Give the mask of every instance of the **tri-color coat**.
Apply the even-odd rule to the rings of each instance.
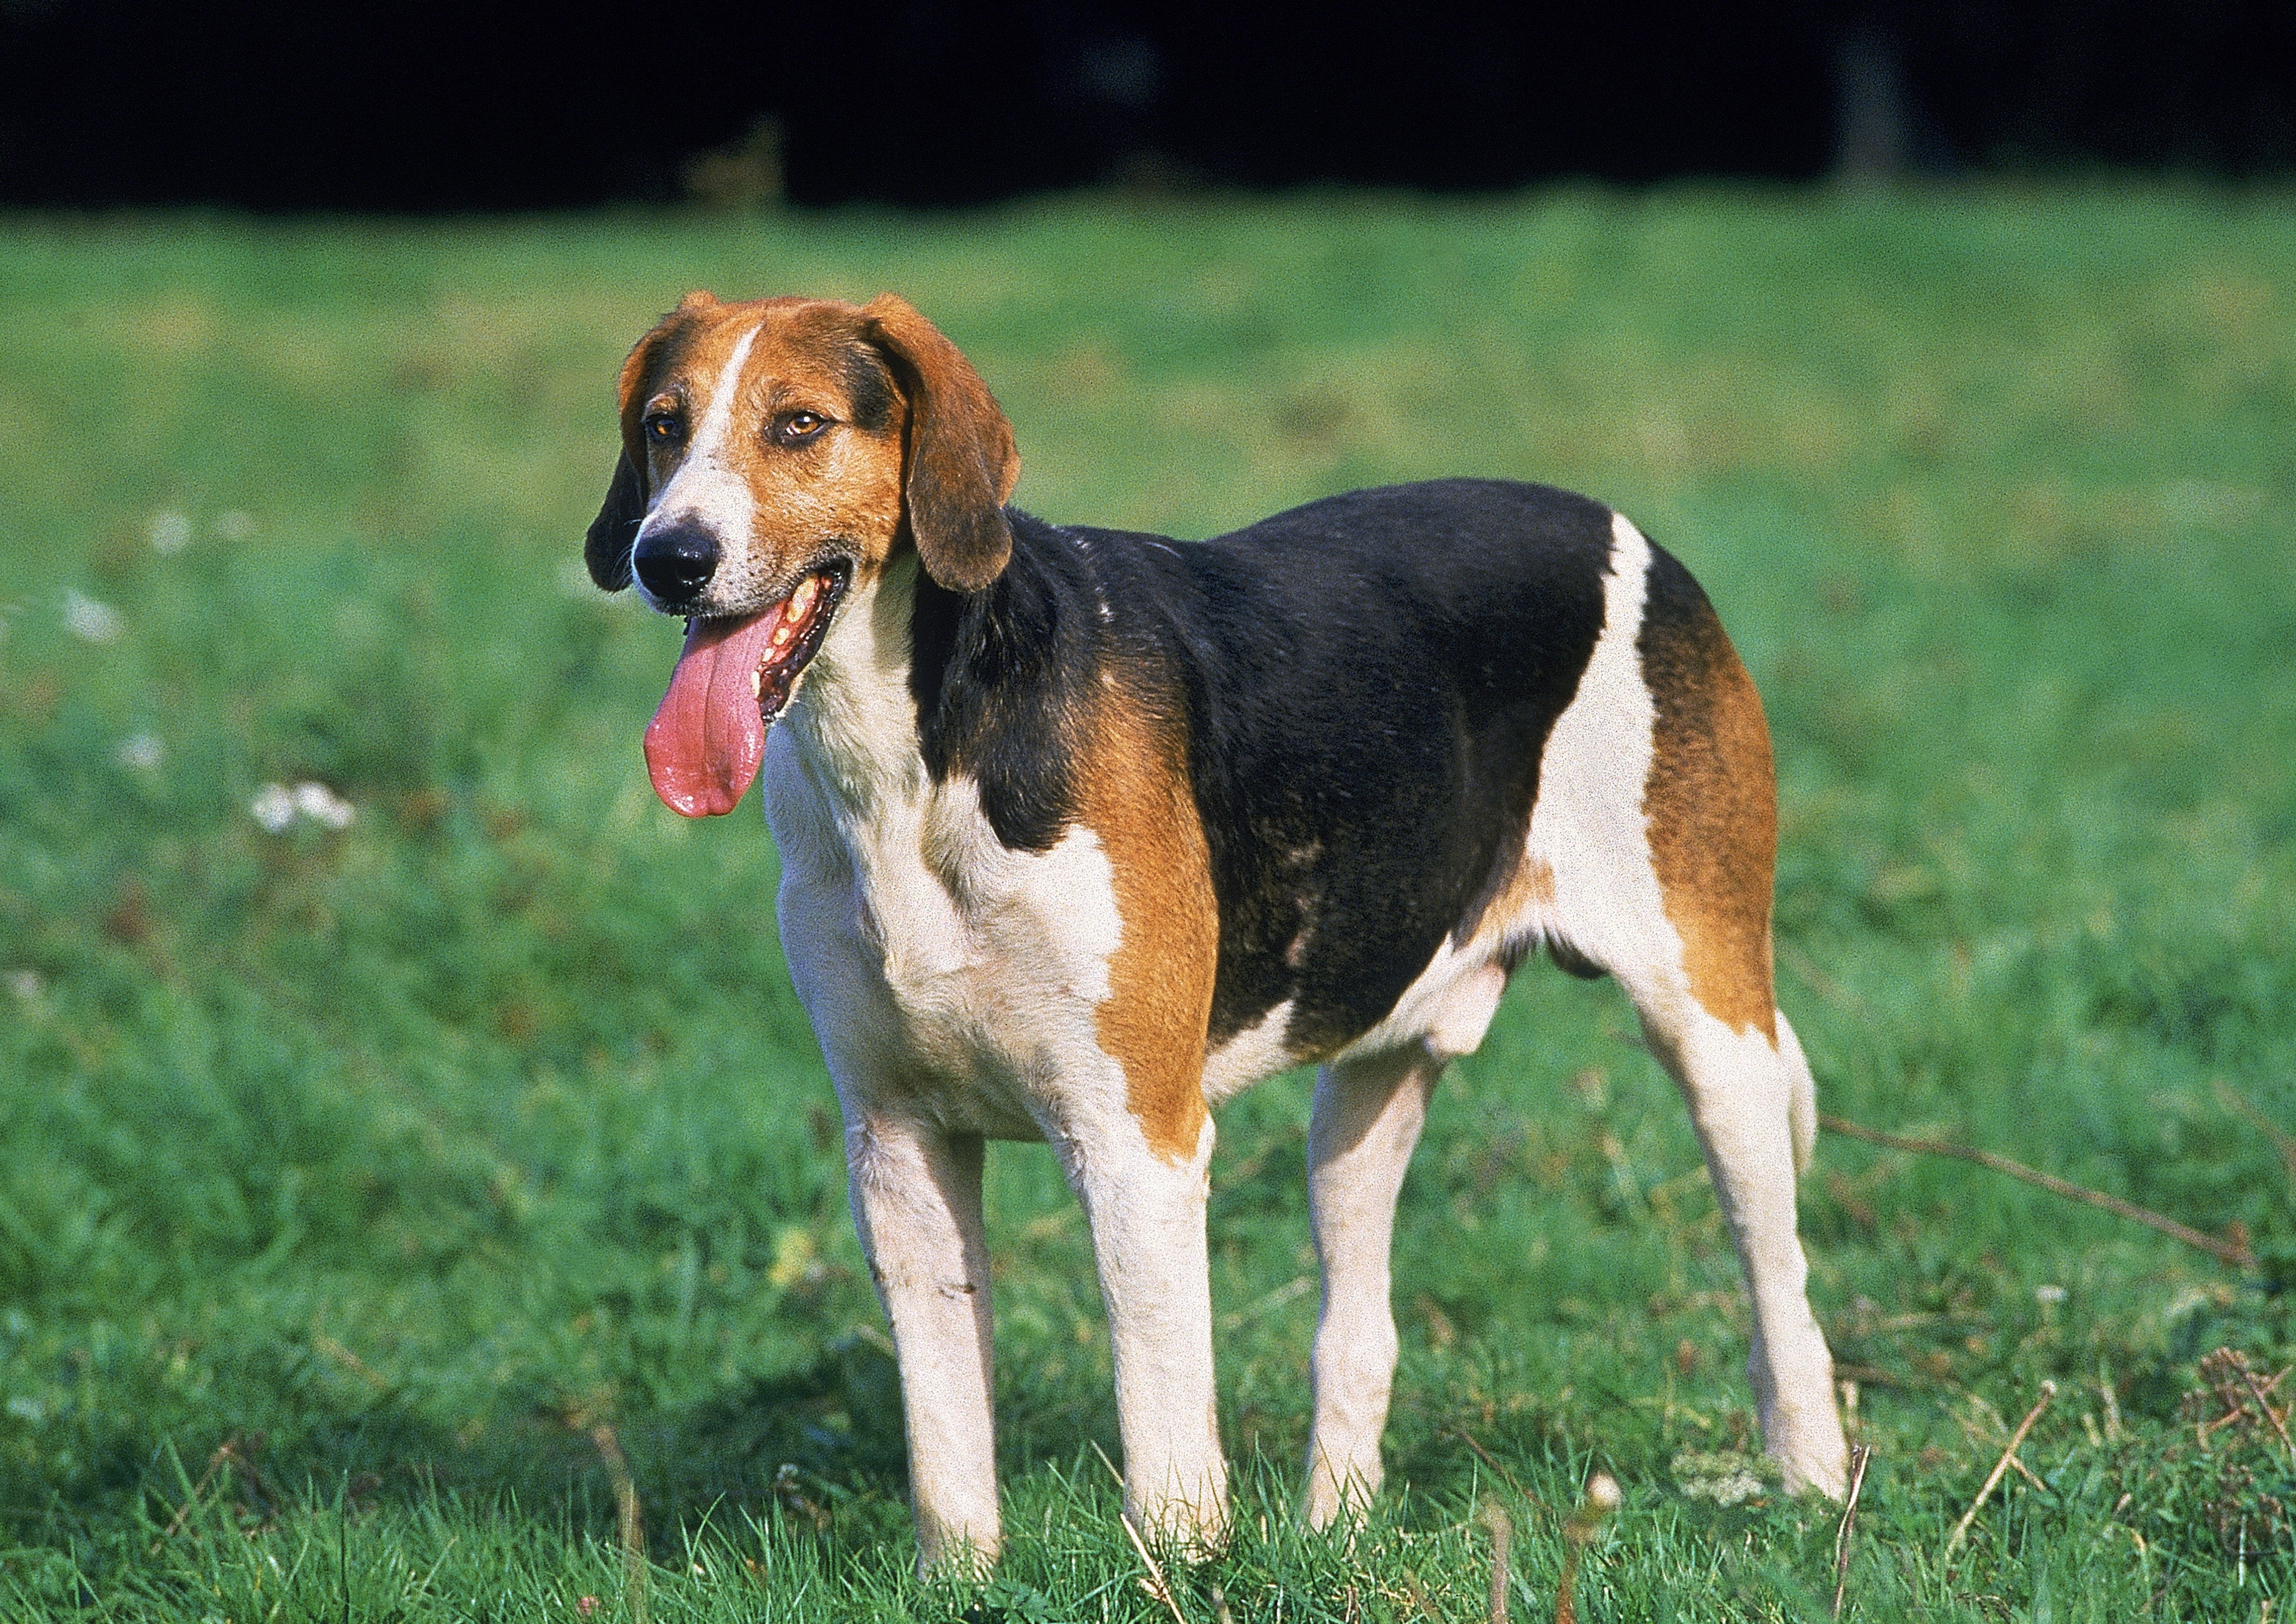
[[[587,549],[593,576],[689,620],[685,651],[645,742],[657,790],[687,815],[729,811],[760,771],[783,874],[778,909],[788,960],[844,1109],[854,1215],[891,1325],[902,1376],[922,1561],[986,1560],[999,1545],[991,1426],[990,1304],[980,1186],[986,1137],[1048,1139],[1087,1214],[1112,1338],[1128,1511],[1144,1525],[1209,1544],[1226,1519],[1226,1479],[1215,1417],[1204,1213],[1214,1107],[1248,1084],[1304,1062],[1320,1065],[1308,1143],[1311,1221],[1324,1274],[1305,1508],[1319,1526],[1374,1492],[1398,1340],[1390,1306],[1389,1242],[1399,1185],[1440,1069],[1478,1045],[1514,968],[1540,947],[1574,974],[1617,976],[1685,1095],[1753,1296],[1752,1379],[1765,1439],[1792,1487],[1841,1492],[1846,1450],[1795,1228],[1794,1182],[1815,1131],[1810,1070],[1773,997],[1769,928],[1775,819],[1771,757],[1759,699],[1705,597],[1684,567],[1601,504],[1541,486],[1459,480],[1335,496],[1206,543],[1047,523],[1006,505],[1020,466],[1006,419],[964,357],[902,300],[722,302],[693,294],[638,344],[621,374],[624,452]]]

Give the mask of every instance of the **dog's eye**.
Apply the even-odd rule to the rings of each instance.
[[[644,437],[651,446],[666,446],[674,444],[682,437],[683,424],[676,414],[663,412],[646,414],[642,423]]]
[[[811,439],[825,426],[826,420],[816,413],[800,410],[780,420],[775,426],[775,438],[786,445],[794,445]]]

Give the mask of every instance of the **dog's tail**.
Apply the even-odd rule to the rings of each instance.
[[[1789,1087],[1788,1108],[1797,1175],[1807,1172],[1813,1159],[1818,1124],[1814,1077],[1796,1032],[1781,1009],[1775,1015],[1778,1055],[1786,1070]]]

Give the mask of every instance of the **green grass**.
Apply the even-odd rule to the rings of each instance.
[[[989,1164],[1010,1554],[986,1595],[913,1576],[892,1373],[844,1207],[833,1103],[772,931],[773,854],[754,814],[688,826],[652,800],[636,745],[675,655],[676,628],[586,586],[578,544],[611,463],[611,376],[627,343],[684,290],[906,293],[969,350],[1016,421],[1033,511],[1198,536],[1350,485],[1454,472],[1539,477],[1614,499],[1700,573],[1764,689],[1782,766],[1781,986],[1835,1112],[1882,1128],[1958,1136],[2259,1246],[2296,1243],[2289,1168],[2237,1103],[2296,1127],[2296,225],[2285,192],[2001,190],[1907,196],[1562,192],[1505,201],[1066,202],[957,217],[598,218],[443,226],[20,218],[0,223],[0,1614],[152,1620],[575,1619],[627,1608],[612,1484],[590,1429],[613,1427],[645,1513],[653,1618],[1164,1619],[1115,1518],[1109,1358],[1082,1226],[1041,1147],[997,1146]],[[1186,1618],[1299,1620],[1484,1617],[1487,1497],[1515,1520],[1516,1618],[1552,1610],[1564,1511],[1598,1465],[1627,1488],[1579,1586],[1587,1620],[1822,1619],[1833,1593],[1828,1507],[1698,1492],[1752,1437],[1736,1273],[1684,1119],[1615,993],[1534,970],[1441,1093],[1401,1214],[1392,1492],[1352,1542],[1292,1523],[1314,1299],[1303,1218],[1301,1079],[1272,1082],[1224,1114],[1212,1209],[1224,1430],[1242,1483],[1235,1548],[1174,1580]],[[2288,1608],[2296,1464],[2268,1426],[2198,1427],[2196,1360],[2228,1345],[2268,1374],[2296,1357],[2287,1298],[2156,1235],[1971,1168],[1827,1140],[1803,1196],[1816,1299],[1874,1447],[1844,1612],[1854,1619],[2256,1620]],[[248,809],[261,785],[311,779],[348,799],[356,822],[266,833]],[[2045,1378],[2061,1389],[1962,1550],[1944,1544]]]

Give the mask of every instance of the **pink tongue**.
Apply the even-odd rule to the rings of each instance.
[[[767,729],[752,680],[763,663],[768,639],[784,608],[778,604],[763,614],[746,621],[693,620],[667,693],[644,734],[644,747],[652,780],[660,799],[672,809],[688,817],[722,815],[734,809],[759,770]]]

